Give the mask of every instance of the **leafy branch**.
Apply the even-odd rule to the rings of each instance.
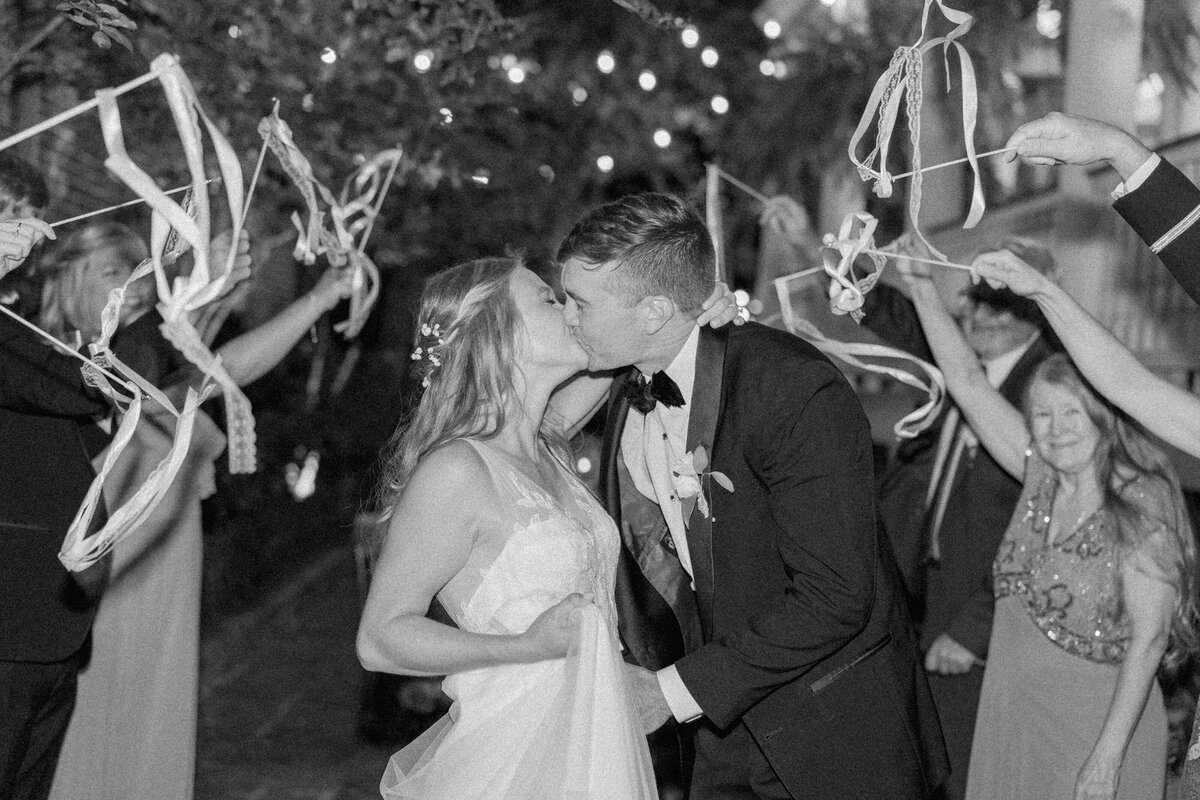
[[[91,37],[92,41],[101,48],[108,49],[114,40],[128,50],[132,51],[132,44],[122,30],[134,30],[138,26],[116,6],[109,3],[97,2],[97,0],[67,0],[56,5],[56,10],[63,14],[65,18],[84,28],[96,28]],[[124,6],[128,6],[128,0],[113,0]]]

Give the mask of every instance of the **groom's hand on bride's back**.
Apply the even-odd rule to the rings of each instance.
[[[539,615],[530,626],[520,637],[523,642],[524,661],[531,663],[539,661],[565,657],[573,643],[577,642],[580,623],[580,609],[594,603],[594,596],[576,593],[572,593]]]
[[[717,281],[713,293],[702,303],[702,311],[697,320],[697,325],[701,327],[708,323],[715,329],[732,322],[736,325],[743,325],[748,315],[743,314],[736,302],[734,294],[724,282]]]
[[[631,702],[642,724],[644,733],[649,734],[661,728],[673,715],[661,690],[657,675],[653,672],[633,664],[625,664],[626,680]]]

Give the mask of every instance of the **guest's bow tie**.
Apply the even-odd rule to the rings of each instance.
[[[643,414],[647,414],[655,408],[657,402],[661,402],[668,407],[681,407],[685,405],[685,401],[676,383],[665,372],[657,371],[649,381],[639,372],[626,381],[622,390],[630,400],[632,407]]]

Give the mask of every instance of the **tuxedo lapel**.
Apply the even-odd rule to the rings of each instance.
[[[710,458],[709,469],[713,468],[711,461],[721,405],[727,338],[725,330],[714,331],[707,327],[701,327],[697,350],[695,378],[692,394],[686,445],[687,452],[695,452],[697,447],[704,447]],[[712,519],[700,512],[698,502],[688,521],[687,536],[702,630],[706,641],[711,636],[714,586],[714,573],[712,547]],[[702,489],[712,502],[711,480],[701,480]]]

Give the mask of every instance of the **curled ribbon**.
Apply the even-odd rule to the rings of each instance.
[[[232,241],[237,241],[242,224],[244,201],[241,166],[232,147],[200,106],[192,84],[174,57],[164,54],[152,61],[175,122],[192,180],[194,209],[190,213],[164,193],[145,172],[130,159],[124,143],[119,111],[114,97],[103,91],[97,93],[102,131],[109,154],[104,165],[151,206],[150,267],[155,276],[164,336],[173,343],[187,342],[188,346],[180,351],[208,377],[217,382],[224,394],[228,434],[230,471],[236,473],[254,472],[256,460],[254,426],[249,401],[200,339],[191,324],[188,314],[220,296],[226,290],[237,248],[231,247],[223,269],[215,275],[210,271],[209,250],[211,223],[200,123],[205,127],[220,169],[233,228]],[[181,237],[194,251],[194,267],[189,275],[168,280],[162,255],[170,238]]]
[[[854,212],[845,217],[837,236],[828,233],[823,239],[822,265],[825,272],[831,279],[829,290],[830,308],[835,315],[850,315],[855,322],[860,322],[864,315],[862,309],[865,294],[875,286],[886,261],[885,257],[875,252],[873,235],[878,223],[873,216],[864,212]],[[866,255],[875,266],[875,270],[861,278],[857,278],[854,269],[854,262],[861,255]]]
[[[315,176],[310,162],[296,144],[289,126],[280,118],[277,109],[260,121],[258,131],[302,195],[308,214],[307,223],[302,223],[299,213],[293,213],[292,221],[299,235],[292,255],[307,264],[313,264],[319,256],[325,256],[333,267],[352,270],[349,318],[334,327],[349,339],[361,331],[378,297],[380,278],[378,267],[364,253],[366,243],[380,210],[384,196],[402,162],[402,150],[396,149],[384,150],[365,162],[345,184],[340,198],[336,198]],[[328,207],[327,211],[321,208],[322,202]]]
[[[66,535],[58,558],[68,569],[79,571],[94,563],[153,512],[183,464],[199,404],[219,385],[224,393],[229,435],[231,472],[253,472],[255,465],[253,420],[248,400],[200,340],[191,324],[189,314],[224,293],[236,253],[232,246],[223,269],[214,272],[209,261],[211,219],[200,127],[202,122],[212,143],[222,177],[236,242],[244,209],[241,168],[232,147],[200,107],[192,86],[175,57],[165,54],[152,61],[151,70],[160,83],[179,134],[193,189],[181,205],[173,200],[127,155],[115,90],[98,90],[95,100],[108,156],[104,165],[151,207],[150,258],[137,267],[123,286],[112,291],[101,317],[101,336],[90,346],[95,360],[119,372],[132,398],[120,397],[111,383],[95,370],[85,371],[85,378],[126,409],[101,468]],[[162,323],[160,330],[206,377],[200,392],[190,388],[182,411],[177,411],[165,395],[117,358],[109,348],[129,284],[151,273],[154,277]],[[91,537],[87,535],[109,472],[131,440],[140,418],[143,396],[151,397],[177,418],[172,447],[136,492],[111,514],[102,529]],[[170,280],[165,269],[190,247],[196,254],[191,274]]]
[[[860,320],[863,294],[875,285],[887,255],[878,252],[862,253],[874,249],[872,238],[877,222],[870,214],[852,214],[844,218],[838,241],[831,245],[840,255],[836,265],[822,257],[823,265],[774,280],[784,329],[806,339],[823,352],[855,367],[890,377],[925,393],[928,399],[924,404],[895,423],[893,430],[900,438],[913,438],[928,427],[937,417],[945,398],[945,379],[937,367],[898,349],[879,344],[842,342],[826,338],[811,322],[799,316],[793,308],[787,286],[789,282],[824,270],[833,277],[830,293],[838,295],[835,300],[845,298],[846,313],[857,313]],[[722,172],[724,178],[761,201],[765,205],[759,220],[763,230],[788,237],[797,247],[804,247],[809,243],[807,218],[801,206],[793,199],[785,196],[769,198]],[[876,271],[862,279],[854,280],[852,263],[858,254],[868,254],[876,265]],[[908,370],[862,360],[864,358],[882,358],[910,362],[926,376],[925,380]],[[720,207],[709,206],[709,226],[720,219]]]
[[[906,113],[912,149],[912,180],[908,205],[912,228],[934,255],[944,259],[945,255],[929,244],[919,229],[919,214],[922,197],[922,181],[920,143],[920,111],[923,97],[922,78],[925,54],[939,45],[943,47],[943,57],[949,85],[949,50],[953,45],[959,56],[963,101],[963,125],[966,153],[974,178],[971,204],[964,228],[974,227],[982,216],[985,206],[978,162],[974,144],[974,132],[978,111],[977,83],[972,62],[967,51],[957,40],[971,28],[975,19],[968,13],[947,7],[941,0],[925,0],[920,37],[914,45],[901,47],[896,50],[889,66],[877,81],[848,147],[848,155],[864,181],[874,181],[873,191],[881,198],[891,197],[893,179],[886,166],[892,134],[899,114],[901,99],[906,99]],[[944,16],[956,27],[944,36],[925,40],[931,8],[935,3]],[[857,156],[859,144],[877,117],[876,144],[861,162]],[[873,167],[878,157],[878,168]]]
[[[936,366],[901,350],[884,345],[861,342],[855,343],[837,341],[827,338],[808,320],[798,315],[793,308],[787,284],[798,276],[785,276],[774,281],[785,329],[807,340],[821,351],[850,365],[873,373],[885,375],[922,392],[927,396],[926,402],[897,421],[892,428],[899,438],[913,438],[932,424],[939,414],[946,395],[944,376]],[[903,361],[915,365],[925,376],[925,380],[909,370],[863,360],[881,358]],[[798,275],[813,274],[807,271]]]

